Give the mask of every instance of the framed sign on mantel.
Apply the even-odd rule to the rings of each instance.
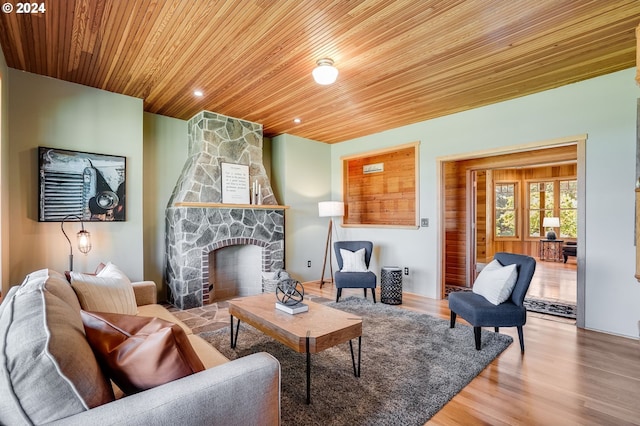
[[[221,169],[222,201],[223,204],[250,204],[249,173],[249,166],[245,165],[229,163],[221,163]]]
[[[343,189],[345,209],[345,214],[343,218],[343,226],[399,227],[417,229],[419,222],[418,202],[419,162],[418,150],[420,141],[355,155],[342,157],[343,165]]]

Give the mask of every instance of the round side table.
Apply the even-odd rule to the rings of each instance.
[[[381,267],[381,302],[387,304],[396,305],[402,303],[402,270],[398,267]]]

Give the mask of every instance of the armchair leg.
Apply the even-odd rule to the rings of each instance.
[[[499,327],[494,327],[494,330],[497,334],[499,331]]]
[[[454,328],[455,326],[456,319],[457,315],[455,312],[451,311],[450,320],[450,328]]]
[[[481,327],[474,327],[474,333],[476,350],[480,350],[481,348]]]
[[[524,348],[523,331],[523,327],[521,326],[517,326],[517,328],[519,339],[521,349],[521,353],[523,353],[525,352]]]
[[[375,305],[376,301],[375,288],[373,289],[371,289],[372,297]]]
[[[366,288],[362,289],[364,290],[364,297],[366,300],[367,294],[367,289]]]
[[[339,300],[339,299],[341,296],[342,289],[340,288],[337,289],[336,304]]]

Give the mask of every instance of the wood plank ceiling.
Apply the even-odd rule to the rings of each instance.
[[[145,111],[187,120],[203,109],[264,124],[266,137],[286,133],[328,143],[333,143],[561,86],[635,66],[635,28],[640,21],[640,0],[350,0],[46,0],[46,13],[35,14],[0,13],[0,43],[9,67],[144,99]],[[321,87],[310,77],[317,59],[331,57],[340,71],[336,84]],[[192,95],[195,88],[205,92],[201,99]]]

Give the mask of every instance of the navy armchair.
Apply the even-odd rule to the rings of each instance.
[[[339,268],[334,274],[334,282],[337,289],[337,293],[336,302],[338,302],[342,292],[342,288],[364,288],[364,296],[366,299],[367,293],[367,289],[371,289],[373,300],[376,304],[375,290],[376,286],[376,275],[368,269],[372,253],[373,245],[371,241],[339,241],[334,243],[334,248]],[[347,250],[351,252],[355,252],[363,248],[365,249],[364,260],[367,270],[362,272],[343,272],[344,264],[344,260],[339,249]]]
[[[460,315],[474,327],[475,345],[478,351],[481,347],[481,327],[493,327],[497,333],[500,327],[517,327],[521,350],[524,354],[523,326],[526,322],[526,309],[523,302],[535,271],[536,260],[528,256],[501,252],[495,254],[494,258],[503,266],[517,264],[518,277],[509,299],[498,305],[494,305],[482,296],[472,292],[456,292],[449,294],[449,307],[451,311],[451,317],[450,328],[455,328],[456,315]]]

